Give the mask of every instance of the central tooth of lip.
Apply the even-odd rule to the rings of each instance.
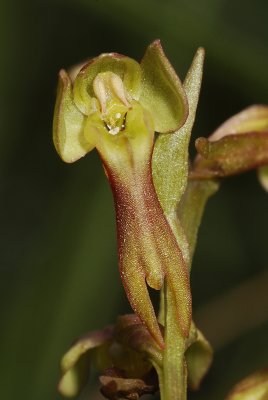
[[[114,135],[118,134],[120,130],[120,128],[118,127],[116,127],[108,130],[109,134]]]

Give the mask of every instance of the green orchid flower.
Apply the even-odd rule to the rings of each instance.
[[[233,388],[226,398],[226,400],[266,400],[268,397],[268,368],[264,368],[264,369],[257,371],[244,379],[234,386]]]
[[[142,394],[153,393],[159,390],[159,381],[156,377],[156,370],[163,370],[164,356],[163,351],[158,346],[140,319],[134,313],[118,317],[115,325],[105,327],[104,329],[90,332],[78,339],[65,354],[61,361],[61,377],[58,387],[59,392],[65,397],[77,397],[88,381],[91,368],[100,371],[101,392],[109,399],[113,399],[121,393],[122,398],[139,398]],[[189,337],[186,342],[186,361],[188,369],[188,383],[190,388],[196,390],[199,386],[212,361],[212,349],[200,331],[192,323]],[[161,326],[162,332],[165,327]]]
[[[61,70],[59,76],[59,83],[54,121],[54,144],[61,158],[68,163],[76,161],[96,147],[100,156],[113,193],[116,212],[119,264],[122,281],[132,308],[146,326],[158,345],[163,348],[164,342],[148,291],[147,284],[153,289],[160,290],[165,280],[170,289],[175,307],[177,324],[179,330],[184,337],[188,337],[191,321],[191,299],[188,268],[177,240],[158,199],[153,182],[151,164],[155,133],[171,133],[178,130],[186,121],[188,114],[188,104],[184,88],[165,55],[159,41],[155,41],[148,47],[140,64],[133,59],[115,53],[103,54],[85,64],[77,74],[68,75],[67,71]]]
[[[268,141],[268,105],[253,105],[233,116],[226,121],[211,135],[207,139],[202,137],[197,139],[195,144],[198,152],[199,153],[194,162],[191,174],[191,178],[196,179],[202,179],[221,178],[242,173],[258,167],[258,173],[261,185],[267,190]]]

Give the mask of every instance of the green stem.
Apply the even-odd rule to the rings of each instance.
[[[185,360],[186,340],[180,332],[176,318],[175,308],[172,294],[170,289],[166,283],[165,288],[165,347],[163,355],[163,365],[161,371],[158,370],[161,400],[187,400],[187,370]]]

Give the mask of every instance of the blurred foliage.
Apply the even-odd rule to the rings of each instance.
[[[187,0],[39,0],[31,1],[7,0],[0,3],[1,83],[0,136],[1,213],[1,227],[0,308],[1,312],[0,369],[0,399],[42,400],[57,399],[56,387],[59,359],[74,338],[91,329],[99,328],[115,320],[116,315],[129,310],[119,279],[117,266],[114,215],[111,195],[97,155],[92,154],[74,165],[67,165],[60,161],[52,145],[51,128],[58,70],[100,53],[114,51],[140,59],[146,46],[155,38],[160,38],[167,54],[179,74],[183,78],[197,47],[201,45],[206,48],[205,74],[194,136],[206,136],[228,117],[253,103],[268,103],[268,42],[267,19],[268,5],[266,0],[205,0],[201,1]],[[267,268],[268,253],[266,228],[268,224],[268,198],[258,185],[254,172],[225,181],[220,192],[209,203],[201,229],[192,274],[194,307],[211,302],[218,296]],[[217,350],[212,370],[198,393],[190,395],[190,399],[221,399],[231,385],[253,371],[268,364],[268,324],[264,322]],[[203,327],[208,339],[211,334]]]

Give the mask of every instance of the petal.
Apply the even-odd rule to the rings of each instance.
[[[73,101],[72,88],[71,80],[65,70],[61,70],[59,74],[59,80],[53,124],[53,138],[54,144],[58,153],[63,160],[68,163],[72,163],[82,157],[94,147],[85,140],[83,133],[85,118],[83,114],[78,110]]]
[[[95,111],[97,106],[94,99],[95,95],[93,91],[93,81],[98,73],[107,72],[113,72],[121,78],[128,95],[134,99],[138,99],[140,90],[141,74],[140,64],[128,57],[115,53],[109,53],[107,54],[103,54],[98,57],[93,59],[82,68],[75,79],[74,86],[74,99],[75,103],[82,113],[88,115]]]
[[[141,62],[142,76],[142,81],[141,92],[139,101],[145,108],[149,110],[152,115],[155,125],[155,129],[157,132],[164,133],[175,131],[185,122],[188,112],[188,107],[186,95],[182,85],[179,79],[164,53],[159,40],[152,43],[147,49],[145,54]]]

